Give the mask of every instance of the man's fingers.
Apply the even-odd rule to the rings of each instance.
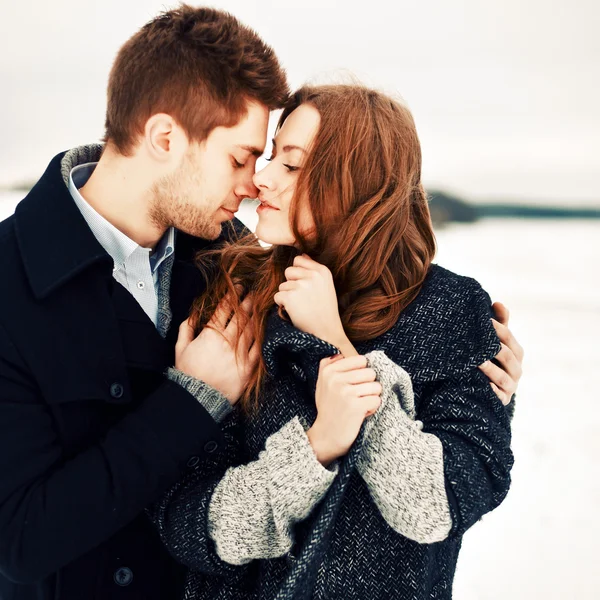
[[[232,311],[231,304],[227,296],[225,296],[220,302],[217,307],[213,315],[210,320],[210,324],[216,329],[220,331],[224,330],[231,315]]]
[[[522,375],[522,369],[521,364],[511,349],[505,344],[501,343],[501,350],[495,357],[502,367],[514,381],[518,382]]]
[[[240,313],[236,312],[231,319],[229,323],[225,329],[225,334],[228,340],[232,341],[237,339],[238,332],[240,321]],[[252,298],[248,295],[240,305],[242,311],[249,317],[251,317],[251,312],[253,308],[253,302]]]
[[[504,406],[508,405],[510,402],[511,395],[509,395],[500,390],[494,383],[490,383],[491,386],[493,390],[501,401]]]
[[[502,369],[494,364],[490,361],[487,361],[478,367],[487,376],[491,383],[492,387],[496,386],[498,388],[504,393],[508,394],[510,398],[516,389],[516,382]]]
[[[492,306],[495,315],[497,320],[504,325],[508,325],[510,313],[507,307],[503,304],[499,302],[495,302]]]
[[[176,351],[182,350],[186,347],[193,341],[194,337],[194,331],[190,323],[190,318],[182,322],[179,328],[177,341],[176,344]]]
[[[511,350],[519,362],[522,362],[524,355],[523,349],[514,336],[508,327],[492,318],[492,323],[501,342]]]

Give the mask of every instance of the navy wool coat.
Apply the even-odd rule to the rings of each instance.
[[[449,537],[438,543],[420,544],[404,537],[390,528],[371,500],[368,489],[356,470],[364,429],[342,462],[337,476],[326,495],[307,520],[295,527],[295,547],[284,557],[235,566],[220,560],[207,530],[207,508],[214,490],[226,468],[255,460],[268,437],[297,415],[310,424],[316,417],[314,392],[320,359],[338,352],[332,345],[299,330],[273,312],[268,321],[263,353],[270,376],[266,385],[258,415],[226,429],[227,447],[215,455],[213,464],[199,465],[154,508],[153,517],[170,552],[191,569],[185,598],[189,600],[391,600],[451,599],[455,568],[463,534],[486,513],[499,505],[508,493],[512,461],[509,413],[494,393],[478,365],[495,356],[501,347],[490,319],[492,315],[489,297],[477,282],[433,265],[419,294],[389,331],[373,340],[355,345],[361,354],[380,349],[410,374],[414,386],[416,418],[423,422],[423,431],[436,435],[443,445],[445,482],[453,525]]]

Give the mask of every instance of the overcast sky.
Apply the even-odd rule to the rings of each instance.
[[[209,3],[228,10],[255,29],[276,49],[294,87],[308,80],[328,81],[341,71],[351,71],[365,82],[401,95],[414,113],[423,146],[425,184],[459,193],[474,200],[513,199],[549,200],[570,204],[600,204],[600,8],[599,0],[432,0],[348,2],[305,0],[298,2],[234,0]],[[121,44],[141,25],[170,3],[141,0],[71,0],[37,1],[3,0],[0,27],[0,112],[3,122],[3,140],[0,146],[0,183],[39,176],[53,155],[69,147],[97,140],[102,135],[106,82],[111,63]]]

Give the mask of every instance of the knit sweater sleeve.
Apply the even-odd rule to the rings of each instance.
[[[209,574],[234,575],[254,559],[273,558],[285,555],[294,544],[293,525],[307,517],[329,488],[337,473],[337,463],[326,469],[318,462],[299,419],[295,418],[267,439],[265,448],[254,462],[234,466],[239,456],[239,444],[226,426],[224,435],[230,444],[223,455],[212,465],[201,464],[148,512],[168,550],[180,562],[193,570]]]
[[[248,563],[255,559],[265,559],[283,556],[290,550],[294,542],[293,525],[307,518],[311,511],[327,492],[337,473],[337,463],[325,469],[317,459],[300,420],[296,417],[267,439],[265,447],[255,462],[229,469],[216,488],[211,500],[208,515],[209,534],[215,543],[217,553],[221,559],[229,563],[239,565]]]
[[[440,384],[428,393],[419,416],[421,420],[415,420],[414,396],[410,376],[382,352],[377,350],[366,355],[383,388],[381,408],[367,422],[363,449],[358,465],[359,472],[365,481],[374,501],[387,523],[397,532],[419,543],[432,543],[444,540],[450,535],[461,534],[484,514],[499,504],[507,492],[512,458],[507,414],[483,375],[476,369]]]
[[[444,480],[443,449],[440,440],[433,435],[422,431],[423,423],[414,419],[414,396],[410,377],[406,371],[394,363],[381,351],[375,351],[366,355],[370,367],[374,369],[382,386],[381,403],[379,410],[367,421],[363,449],[358,464],[358,470],[365,481],[374,501],[385,520],[394,530],[408,538],[421,543],[431,543],[441,541],[447,537],[452,524]]]

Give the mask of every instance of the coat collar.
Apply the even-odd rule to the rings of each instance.
[[[433,264],[417,298],[403,311],[395,325],[385,333],[372,340],[355,344],[358,352],[364,354],[376,350],[383,350],[389,358],[404,368],[410,375],[414,383],[430,382],[457,376],[491,359],[500,351],[501,347],[491,320],[491,302],[488,295],[475,280],[457,275]],[[263,348],[263,355],[268,373],[273,377],[285,372],[286,368],[297,374],[304,374],[315,385],[321,359],[339,352],[334,346],[314,336],[298,330],[289,321],[282,319],[275,308],[268,317]]]
[[[110,276],[112,269],[112,260],[96,239],[74,202],[61,173],[61,162],[66,153],[61,153],[54,158],[41,178],[22,202],[17,205],[15,212],[15,230],[27,277],[36,298],[43,299],[76,275],[96,263]]]

